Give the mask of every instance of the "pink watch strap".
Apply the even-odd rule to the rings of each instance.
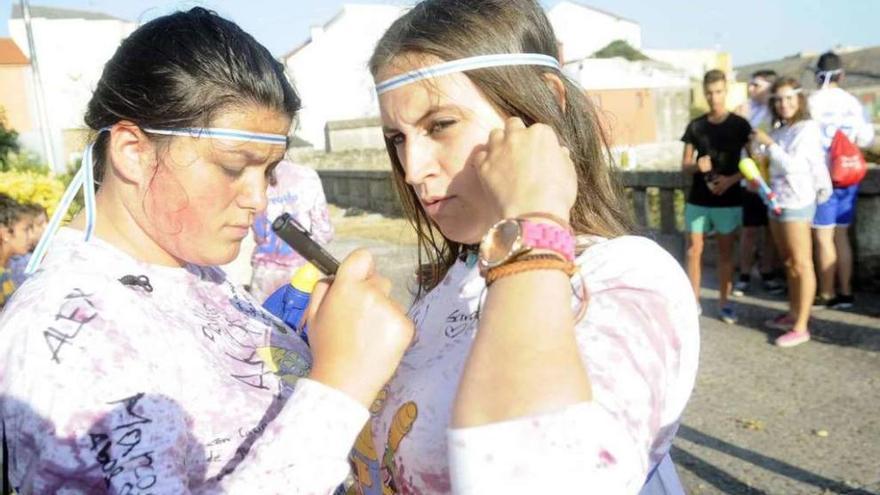
[[[520,220],[520,224],[522,228],[522,235],[524,244],[530,248],[551,250],[560,254],[568,261],[574,261],[575,253],[575,238],[571,232],[561,227],[556,225]]]

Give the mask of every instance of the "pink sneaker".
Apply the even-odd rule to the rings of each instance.
[[[780,347],[793,347],[808,342],[810,339],[810,335],[809,331],[803,331],[799,332],[795,331],[789,331],[776,339],[774,344]]]
[[[774,330],[785,331],[789,331],[793,327],[795,323],[795,319],[787,313],[782,313],[774,318],[765,321],[764,324],[767,327]]]

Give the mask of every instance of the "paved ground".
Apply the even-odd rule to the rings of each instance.
[[[761,322],[784,308],[784,300],[764,296],[739,298],[740,325],[726,325],[713,317],[717,293],[710,279],[703,294],[701,371],[672,454],[689,494],[880,494],[880,319],[867,314],[880,309],[880,296],[860,295],[858,307],[852,312],[827,310],[816,314],[813,329],[817,335],[815,341],[793,349],[781,349],[769,344],[775,335],[761,329]],[[375,254],[381,271],[395,281],[395,298],[405,305],[410,301],[404,287],[412,283],[411,273],[415,262],[414,248],[375,240],[342,237],[336,240],[330,250],[341,256],[362,245]]]

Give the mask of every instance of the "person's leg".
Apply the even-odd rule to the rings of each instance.
[[[831,300],[834,296],[835,268],[838,260],[834,237],[835,228],[824,227],[813,229],[813,236],[815,244],[819,278],[819,294],[822,299]]]
[[[740,295],[749,289],[751,272],[754,265],[759,234],[760,227],[744,226],[742,230],[742,234],[740,238],[739,274],[739,278],[734,285],[734,295]]]
[[[769,225],[765,225],[762,229],[762,244],[759,270],[764,290],[772,294],[778,294],[785,290],[784,279],[784,271]]]
[[[719,288],[719,306],[723,308],[727,305],[728,300],[732,290],[732,282],[734,271],[734,248],[736,240],[736,232],[727,234],[718,234],[717,239],[719,253],[718,266]]]
[[[695,298],[699,301],[701,282],[701,261],[704,245],[704,235],[701,233],[690,232],[688,236],[687,261],[687,268],[688,276],[694,292]]]
[[[793,321],[795,316],[792,310],[793,306],[793,293],[795,289],[792,277],[792,271],[789,269],[791,254],[787,246],[787,241],[782,227],[782,223],[776,220],[771,220],[769,225],[772,236],[776,244],[778,254],[783,264],[787,283],[789,288],[788,295],[789,306],[788,317]]]
[[[741,295],[750,288],[751,273],[758,255],[758,243],[761,230],[767,223],[767,210],[761,198],[757,194],[745,191],[743,195],[742,218],[743,226],[740,238],[739,263],[739,278],[734,283],[733,295]],[[761,259],[763,264],[764,255]]]
[[[719,295],[720,318],[727,323],[736,323],[736,317],[733,307],[728,301],[731,294],[734,269],[734,247],[739,229],[742,224],[742,207],[723,207],[711,209],[710,216],[718,234],[717,239],[719,252],[718,261]]]
[[[699,302],[699,298],[701,285],[701,264],[704,245],[704,234],[708,227],[708,220],[705,207],[693,205],[688,203],[685,207],[685,227],[688,234],[687,261],[686,259],[687,273],[693,289],[696,300]]]
[[[845,309],[853,306],[852,289],[851,285],[853,270],[853,254],[848,231],[849,226],[854,220],[857,196],[859,186],[855,185],[839,191],[836,225],[834,232],[834,242],[837,253],[837,268],[836,273],[839,286],[838,296],[831,306],[837,309]]]
[[[792,309],[795,321],[791,331],[798,332],[808,332],[808,325],[812,303],[816,293],[816,280],[812,256],[812,245],[810,231],[810,222],[804,221],[782,222],[783,235],[786,240],[787,248],[790,253],[789,264],[792,275],[792,284],[789,290],[795,294],[792,300],[793,305]]]
[[[838,293],[843,296],[852,296],[852,290],[851,285],[853,262],[853,257],[851,245],[849,237],[848,226],[838,226],[833,231],[833,241],[837,256],[837,261],[836,265],[837,269]]]
[[[824,203],[817,205],[815,215],[813,219],[813,228],[814,248],[819,283],[819,299],[821,303],[816,307],[824,307],[824,303],[831,300],[834,296],[834,285],[837,259],[837,255],[834,243],[834,227],[836,223],[838,204],[838,192],[836,188],[830,198]]]

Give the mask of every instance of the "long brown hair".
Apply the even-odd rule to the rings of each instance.
[[[522,119],[527,126],[539,122],[553,127],[563,145],[569,148],[576,167],[578,182],[577,199],[570,216],[571,224],[576,233],[613,238],[627,233],[631,224],[629,211],[621,200],[621,187],[611,172],[608,146],[592,104],[580,88],[561,74],[557,74],[565,86],[565,111],[560,108],[556,95],[547,84],[544,75],[550,68],[531,66],[505,66],[467,71],[467,75],[500,113]],[[447,62],[471,56],[502,53],[539,53],[558,58],[557,42],[551,26],[542,9],[535,0],[427,0],[418,4],[391,25],[379,41],[370,60],[370,69],[373,75],[400,56],[433,55]],[[404,213],[417,232],[420,273],[416,298],[437,285],[466,246],[444,237],[432,224],[413,190],[405,181],[405,173],[392,143],[386,138],[386,146],[392,165],[395,185]]]
[[[792,77],[789,76],[778,79],[772,86],[770,92],[770,102],[769,106],[773,119],[773,127],[785,124],[791,126],[803,120],[807,120],[811,118],[808,107],[806,98],[799,81]],[[784,87],[789,87],[798,92],[798,109],[794,116],[787,121],[783,121],[782,116],[777,112],[776,108],[777,92]]]

